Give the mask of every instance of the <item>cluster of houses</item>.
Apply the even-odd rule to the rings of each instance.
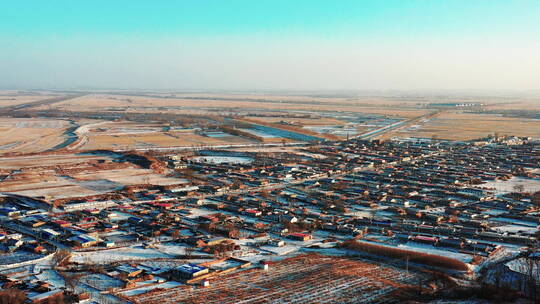
[[[9,230],[0,231],[0,252],[4,253],[25,252],[37,254],[46,254],[49,250],[41,244],[38,240],[32,237],[23,235]]]
[[[1,288],[11,293],[10,298],[14,303],[30,303],[35,304],[58,303],[63,303],[66,298],[66,293],[63,289],[54,288],[50,283],[35,279],[32,280],[27,278],[23,279],[22,275],[26,273],[23,273],[0,275],[0,284]],[[88,294],[81,294],[77,296],[73,296],[73,301],[79,301],[80,304],[89,299]],[[21,290],[18,292],[14,292],[14,290]]]
[[[487,256],[500,246],[526,247],[537,243],[540,205],[530,193],[498,193],[483,186],[484,181],[505,181],[514,177],[537,178],[540,167],[540,145],[527,141],[513,145],[497,142],[480,145],[472,143],[422,140],[414,141],[387,141],[350,140],[342,142],[328,142],[300,147],[296,152],[254,153],[220,152],[222,157],[242,158],[242,161],[201,162],[195,155],[174,155],[166,157],[171,167],[190,179],[190,183],[177,187],[159,187],[131,190],[118,199],[76,199],[52,210],[30,208],[13,201],[0,208],[0,215],[11,223],[17,234],[0,234],[0,251],[10,252],[24,246],[33,252],[45,254],[52,247],[64,246],[74,249],[113,248],[158,242],[172,242],[190,248],[190,254],[213,254],[217,256],[239,252],[248,247],[261,251],[268,247],[307,246],[326,241],[343,241],[353,237],[390,246],[408,245],[473,255]],[[188,263],[163,274],[170,279],[187,280],[208,273],[208,267]],[[113,270],[133,278],[158,273],[160,269],[143,269],[128,265],[121,265]],[[16,235],[32,235],[33,242],[22,242]],[[182,258],[191,257],[185,252],[178,255]]]
[[[334,233],[394,235],[394,240],[417,240],[438,245],[456,243],[465,248],[468,239],[474,240],[474,249],[486,242],[486,249],[493,248],[495,243],[507,243],[525,246],[534,241],[534,229],[502,231],[497,228],[515,220],[538,225],[538,210],[528,197],[496,195],[489,189],[482,189],[482,180],[506,180],[514,176],[531,176],[531,169],[539,167],[538,145],[509,145],[497,144],[478,146],[473,144],[449,142],[387,142],[352,140],[345,142],[327,143],[305,148],[302,153],[252,154],[243,153],[241,157],[250,157],[253,162],[204,164],[185,158],[174,157],[175,162],[183,162],[196,183],[188,187],[136,191],[120,200],[91,200],[77,199],[52,212],[47,210],[38,211],[20,206],[4,206],[0,212],[19,226],[29,230],[40,239],[54,241],[75,248],[84,248],[96,246],[115,247],[163,236],[188,239],[193,244],[207,243],[214,236],[238,238],[280,231],[279,237],[287,236],[285,231],[308,234],[318,229]],[[5,242],[8,249],[19,245],[15,240],[11,239]],[[197,217],[195,210],[206,210]]]

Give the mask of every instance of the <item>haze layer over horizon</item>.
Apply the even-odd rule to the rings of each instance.
[[[0,6],[0,88],[128,88],[171,89],[221,89],[380,90],[393,89],[420,90],[427,89],[538,90],[540,75],[540,1],[467,0],[445,1],[398,0],[348,1],[301,0],[297,1],[276,0],[186,1],[100,1],[4,1]]]

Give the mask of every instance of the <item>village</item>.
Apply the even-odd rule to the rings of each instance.
[[[247,304],[258,300],[252,295],[284,292],[288,303],[321,302],[316,293],[301,296],[303,289],[292,288],[296,281],[310,276],[294,279],[295,270],[308,266],[338,268],[341,257],[349,257],[350,272],[368,279],[368,285],[379,286],[386,275],[369,275],[374,270],[388,275],[392,287],[384,291],[374,287],[359,293],[368,298],[353,298],[366,286],[336,272],[327,279],[342,287],[329,291],[348,304],[369,299],[369,303],[390,303],[413,297],[436,297],[448,287],[475,290],[487,285],[505,289],[508,297],[536,293],[538,286],[537,252],[540,205],[540,143],[524,137],[490,137],[472,142],[418,139],[328,141],[256,152],[210,149],[179,152],[161,151],[124,155],[125,159],[175,178],[177,182],[154,186],[149,180],[104,194],[61,198],[54,201],[2,191],[0,258],[0,278],[3,289],[16,288],[32,303],[55,303],[61,299],[67,303],[177,303],[235,303],[242,298]],[[274,283],[264,287],[248,287],[257,274]],[[521,180],[511,188],[498,186]],[[223,283],[237,287],[225,292]]]
[[[430,1],[416,0],[308,1],[250,0],[218,1],[2,1],[0,2],[0,304],[443,304],[540,303],[540,45],[540,1]]]

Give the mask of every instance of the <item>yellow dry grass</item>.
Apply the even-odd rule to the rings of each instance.
[[[388,101],[381,99],[371,99],[319,98],[291,96],[284,96],[280,99],[273,96],[258,96],[262,100],[250,101],[240,99],[236,100],[229,95],[221,95],[215,98],[227,98],[233,100],[205,99],[167,98],[133,96],[93,94],[57,103],[53,107],[63,110],[78,111],[82,110],[97,111],[109,108],[120,108],[132,112],[158,112],[163,111],[179,113],[192,113],[203,108],[223,109],[225,111],[235,111],[239,109],[243,111],[267,109],[274,110],[342,111],[386,115],[408,118],[419,116],[427,112],[423,109],[417,109],[414,104],[400,101]]]
[[[50,154],[48,155],[18,156],[2,157],[0,159],[0,169],[12,170],[17,169],[28,169],[45,166],[59,166],[57,167],[73,166],[82,163],[100,160],[105,160],[109,159],[108,157],[96,155],[68,154]]]
[[[498,115],[449,112],[440,115],[424,124],[419,128],[415,130],[408,129],[392,134],[392,136],[406,137],[410,136],[415,137],[425,137],[430,138],[436,136],[441,139],[456,140],[469,140],[484,137],[490,134],[498,133],[503,135],[527,136],[540,138],[540,120],[503,117]]]
[[[10,106],[28,103],[55,97],[54,95],[18,95],[17,93],[5,91],[4,92],[0,91],[0,107]]]
[[[0,118],[0,153],[15,152],[32,153],[45,151],[63,142],[64,140],[63,133],[69,124],[67,121],[50,119],[32,119],[10,118]]]
[[[299,118],[277,117],[270,117],[250,116],[246,116],[247,119],[270,123],[274,123],[285,122],[294,124],[298,124],[308,126],[313,126],[334,125],[344,125],[346,122],[336,119],[323,117],[311,118]]]
[[[121,149],[144,148],[175,147],[183,147],[207,145],[220,145],[243,144],[254,143],[253,141],[237,136],[230,136],[218,138],[208,137],[192,133],[176,132],[163,132],[161,133],[147,133],[128,135],[89,135],[87,143],[81,147],[82,150],[97,149]]]
[[[487,110],[521,110],[540,111],[540,99],[529,99],[525,100],[521,100],[505,102],[495,103],[489,103],[486,107]]]
[[[186,181],[184,180],[157,174],[149,169],[143,169],[133,166],[125,168],[106,170],[95,170],[91,169],[73,174],[67,177],[52,170],[35,170],[27,172],[14,174],[14,178],[2,181],[0,181],[0,191],[14,193],[34,197],[43,197],[49,200],[96,195],[110,192],[121,188],[125,186],[147,183],[158,185],[182,184]],[[68,159],[71,156],[65,155]]]

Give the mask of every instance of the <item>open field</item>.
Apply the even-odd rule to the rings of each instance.
[[[188,181],[180,179],[168,177],[162,175],[156,174],[150,169],[130,168],[96,171],[85,171],[71,175],[72,177],[79,181],[97,181],[104,180],[123,185],[146,184],[146,183],[154,185],[171,185],[185,183]]]
[[[540,111],[540,98],[532,98],[528,99],[520,100],[505,102],[495,103],[491,103],[486,106],[486,110],[531,110]]]
[[[48,92],[21,92],[14,90],[0,90],[0,107],[19,105],[21,104],[28,103],[55,97],[58,95]]]
[[[22,96],[16,95],[18,96],[12,96],[0,95],[0,107],[19,105],[27,103],[35,102],[40,100],[55,97],[53,96],[33,96],[35,95],[29,96]]]
[[[148,148],[173,147],[194,147],[204,145],[216,145],[239,144],[247,144],[255,142],[237,136],[230,136],[218,139],[202,136],[197,134],[173,133],[155,133],[157,134],[137,135],[127,135],[123,136],[115,135],[90,135],[86,144],[81,147],[82,150],[103,149],[127,149]]]
[[[207,145],[248,144],[256,142],[249,139],[229,134],[219,137],[206,136],[203,134],[198,134],[195,129],[175,129],[153,124],[138,124],[126,122],[108,122],[96,126],[85,131],[81,139],[82,143],[77,146],[82,150],[105,149],[122,149],[145,148],[176,147],[185,147]]]
[[[42,197],[48,200],[76,197],[90,196],[102,194],[121,189],[126,186],[140,184],[168,185],[185,183],[184,180],[166,177],[156,174],[150,170],[131,167],[123,169],[88,171],[66,176],[61,175],[51,170],[14,175],[13,179],[4,180],[0,182],[0,191],[12,193],[37,198]]]
[[[0,158],[0,170],[28,170],[38,168],[45,166],[60,166],[64,167],[75,166],[82,163],[95,162],[111,159],[108,156],[91,154],[46,154],[42,155],[23,156],[3,157]]]
[[[325,116],[325,117],[302,118],[296,117],[262,116],[247,116],[243,118],[256,122],[259,122],[265,124],[273,124],[279,127],[279,124],[286,127],[289,124],[308,131],[313,135],[319,134],[321,136],[330,135],[327,139],[334,139],[339,138],[344,139],[348,136],[355,136],[374,129],[380,124],[387,124],[389,121],[378,115],[351,115],[341,115],[334,118]]]
[[[430,138],[435,136],[441,139],[456,140],[469,140],[484,137],[490,134],[497,133],[501,135],[529,136],[537,138],[540,138],[540,120],[503,117],[498,115],[480,114],[453,112],[446,112],[420,125],[407,128],[391,135],[393,136],[404,137],[419,137]]]
[[[45,171],[40,174],[31,175],[27,174],[20,176],[13,180],[5,180],[0,183],[0,191],[37,198],[44,198],[50,200],[65,198],[89,196],[101,194],[121,189],[122,185],[113,183],[109,181],[81,182],[65,177],[58,176],[52,171]]]
[[[116,261],[135,260],[141,260],[163,258],[173,258],[173,256],[161,252],[155,249],[147,248],[128,247],[122,248],[100,251],[80,252],[74,254],[71,261],[79,263],[89,263],[102,264],[111,263]]]
[[[27,153],[40,152],[52,149],[56,146],[62,144],[66,138],[62,135],[70,125],[70,122],[65,120],[46,119],[36,118],[0,118],[0,153],[13,152],[20,152]]]
[[[63,154],[61,155],[47,155],[8,157],[0,159],[0,169],[9,176],[0,182],[0,192],[6,192],[38,198],[44,198],[48,200],[98,195],[122,189],[126,186],[144,184],[160,185],[183,184],[186,180],[164,176],[149,169],[144,169],[127,162],[113,162],[110,156]]]
[[[146,293],[133,298],[134,303],[217,303],[221,304],[234,303],[400,303],[402,299],[407,298],[406,288],[414,288],[428,281],[428,276],[415,272],[410,272],[385,266],[343,258],[326,256],[315,254],[309,254],[283,260],[271,264],[268,271],[254,268],[223,276],[210,282],[211,288],[183,286],[177,288]]]
[[[329,125],[342,125],[346,123],[342,120],[331,118],[322,117],[310,118],[299,118],[291,117],[293,118],[274,116],[276,117],[245,116],[247,117],[244,117],[251,120],[255,120],[268,123],[277,123],[284,122],[288,123],[308,126]]]
[[[249,100],[253,102],[265,102],[295,103],[315,102],[334,103],[360,103],[364,104],[379,103],[385,103],[391,105],[412,105],[417,103],[417,101],[402,100],[382,97],[346,96],[335,96],[320,94],[293,94],[261,93],[257,94],[251,93],[228,93],[224,94],[214,93],[174,93],[172,94],[154,94],[154,96],[158,96],[170,98],[182,99],[205,100]]]
[[[259,95],[226,93],[222,94],[202,94],[193,93],[189,94],[148,94],[144,95],[98,94],[92,94],[71,101],[58,104],[58,106],[69,104],[74,104],[85,105],[90,100],[102,102],[101,107],[105,107],[124,106],[128,105],[135,106],[155,106],[174,105],[180,102],[186,106],[212,106],[221,103],[232,103],[234,106],[236,102],[255,103],[300,104],[358,105],[363,106],[375,105],[392,106],[403,106],[407,107],[416,105],[419,102],[379,97],[328,97],[301,95],[281,95],[263,94]]]
[[[122,95],[93,94],[57,103],[53,107],[60,110],[83,111],[121,110],[131,112],[157,112],[164,111],[178,113],[193,113],[193,110],[233,111],[260,110],[278,110],[287,111],[298,110],[321,111],[342,111],[372,113],[403,117],[413,117],[422,115],[426,110],[416,108],[413,103],[393,101],[383,101],[375,99],[359,100],[353,100],[342,98],[312,98],[307,96],[284,100],[279,98],[271,98],[267,96],[255,99],[230,97],[226,95],[220,97],[198,98],[163,98]]]
[[[497,111],[520,109],[524,111],[539,109],[540,103],[537,99],[435,96],[355,96],[262,94],[250,93],[118,93],[95,93],[75,95],[67,95],[66,100],[60,99],[49,104],[33,106],[30,112],[40,109],[48,113],[58,111],[73,111],[73,120],[47,119],[43,118],[33,119],[31,124],[26,118],[7,118],[0,120],[0,154],[9,152],[28,153],[62,149],[77,151],[100,149],[120,150],[253,144],[261,142],[287,142],[293,139],[284,139],[282,134],[258,137],[243,133],[214,136],[205,135],[206,127],[214,128],[222,126],[224,117],[246,120],[283,129],[295,129],[296,133],[334,140],[367,133],[397,121],[412,120],[407,126],[386,134],[380,138],[403,137],[437,137],[442,139],[463,140],[473,139],[496,133],[523,136],[539,137],[540,120],[498,116],[494,114],[484,115],[460,112],[450,108],[441,108],[446,112],[433,119],[414,121],[414,119],[431,113],[430,104],[464,102],[488,104],[482,109]],[[20,98],[21,102],[50,97],[57,93],[26,93],[19,95],[14,91],[0,91],[6,99]],[[186,128],[169,126],[169,116],[172,122],[177,115],[188,120],[178,123]],[[168,118],[159,123],[152,118],[166,113]],[[104,113],[104,117],[120,117],[114,121],[101,120],[100,113]],[[196,122],[189,120],[190,115],[196,115],[203,118]],[[76,116],[77,112],[86,112],[91,114]],[[74,133],[68,133],[78,126]]]

